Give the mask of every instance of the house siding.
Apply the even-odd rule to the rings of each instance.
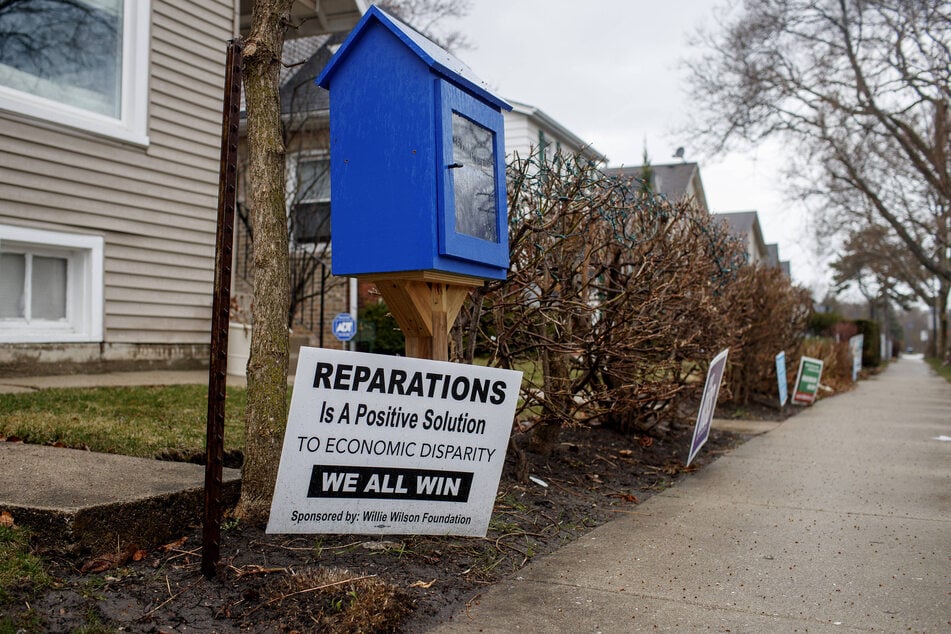
[[[226,42],[233,36],[234,1],[152,0],[149,62],[148,147],[142,147],[0,111],[0,224],[102,236],[104,240],[104,316],[103,349],[126,350],[133,358],[135,345],[179,347],[183,356],[194,356],[210,338],[221,114]]]
[[[517,154],[523,160],[529,158],[532,152],[538,145],[538,129],[530,126],[527,117],[519,113],[504,112],[504,130],[507,162],[513,160]]]
[[[523,160],[528,158],[538,149],[542,135],[546,145],[546,155],[550,160],[559,149],[566,157],[579,154],[596,163],[604,163],[607,159],[595,149],[541,111],[530,106],[514,102],[513,110],[503,112],[506,156],[507,161],[512,161],[517,154]]]

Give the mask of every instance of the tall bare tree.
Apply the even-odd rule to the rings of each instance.
[[[691,90],[700,114],[694,124],[698,137],[717,151],[770,138],[781,138],[790,150],[786,157],[795,191],[817,201],[827,228],[855,231],[871,225],[881,225],[946,289],[951,283],[951,266],[948,255],[951,224],[951,110],[951,5],[945,0],[750,0],[721,19],[715,30],[702,34],[697,44],[705,51],[689,64]],[[941,346],[947,348],[946,327]],[[940,312],[947,313],[946,298]]]
[[[254,270],[252,319],[254,324],[247,375],[246,443],[242,476],[241,498],[237,511],[239,516],[250,522],[259,522],[266,518],[273,492],[286,422],[286,402],[288,351],[287,319],[289,298],[288,232],[285,199],[285,149],[282,134],[278,86],[283,43],[293,0],[255,0],[252,12],[252,25],[244,49],[244,71],[248,134],[248,199],[251,224],[254,232],[253,253]]]
[[[896,303],[907,311],[916,297],[931,306],[934,298],[928,283],[932,278],[898,241],[892,237],[885,227],[872,225],[850,234],[845,241],[841,252],[832,264],[833,276],[837,291],[855,287],[869,303],[874,312],[874,304],[887,300]]]

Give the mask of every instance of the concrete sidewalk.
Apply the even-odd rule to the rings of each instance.
[[[514,580],[492,586],[452,620],[430,631],[438,634],[469,632],[574,632],[709,631],[737,632],[950,631],[951,623],[951,443],[938,438],[951,436],[951,384],[933,375],[920,359],[902,359],[852,392],[822,401],[769,433],[758,436],[675,487],[653,497],[628,516],[606,524],[577,541],[527,566]]]
[[[97,374],[72,374],[20,377],[0,377],[0,393],[24,393],[53,388],[73,388],[135,386],[152,386],[198,384],[208,385],[209,379],[209,370],[160,370],[129,372],[117,372]],[[228,385],[246,386],[245,376],[228,375],[227,380]]]
[[[20,443],[0,442],[0,510],[11,511],[17,523],[31,527],[42,544],[59,548],[96,552],[109,551],[118,543],[156,544],[178,536],[190,525],[200,521],[204,503],[204,466]],[[208,370],[190,371],[155,371],[0,378],[0,395],[56,388],[76,388],[114,386],[152,386],[208,383]],[[236,500],[240,486],[240,470],[225,468],[223,476],[225,499],[230,503]],[[228,385],[246,385],[245,377],[228,375]]]
[[[179,536],[191,525],[201,521],[204,504],[204,466],[29,444],[0,442],[0,510],[11,512],[17,524],[31,527],[42,546],[97,553],[114,551],[117,544],[135,543],[142,547],[157,545]],[[240,470],[223,469],[223,498],[228,505],[236,502],[240,487]]]

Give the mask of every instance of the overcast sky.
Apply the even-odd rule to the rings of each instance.
[[[823,293],[825,273],[818,265],[812,234],[802,206],[784,200],[777,170],[782,160],[775,147],[722,157],[701,156],[680,132],[691,108],[703,107],[687,101],[681,60],[691,53],[687,43],[700,25],[710,24],[715,10],[722,2],[711,0],[473,0],[470,15],[454,24],[476,47],[457,54],[501,96],[537,107],[609,157],[610,166],[641,165],[645,143],[653,164],[670,163],[677,147],[685,147],[685,160],[699,163],[707,200],[713,212],[757,210],[767,243],[778,242],[782,259],[791,261],[794,281]]]

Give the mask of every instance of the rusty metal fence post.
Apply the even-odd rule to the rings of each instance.
[[[206,443],[205,498],[201,571],[208,578],[216,577],[219,559],[222,515],[222,486],[227,358],[235,206],[236,202],[237,148],[238,143],[242,68],[242,44],[239,38],[228,42],[223,113],[216,242],[214,288],[210,358]]]

